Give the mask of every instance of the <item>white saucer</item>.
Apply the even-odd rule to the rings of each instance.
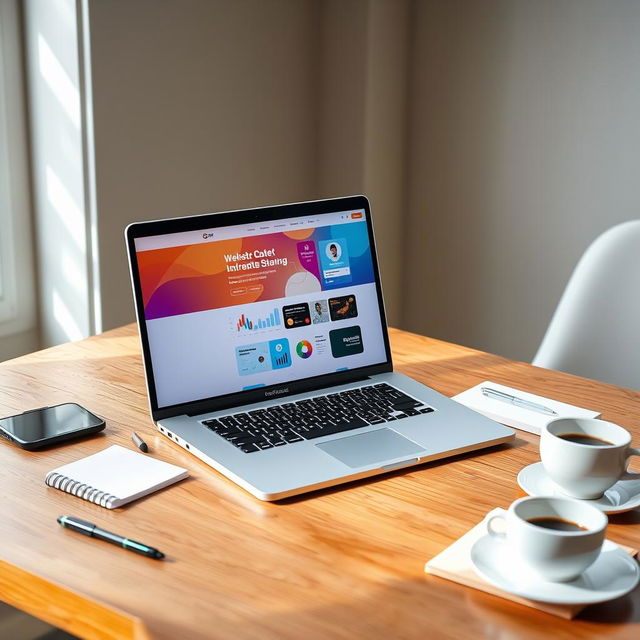
[[[583,501],[591,504],[605,513],[610,514],[620,513],[634,509],[640,506],[640,480],[621,480],[607,490],[601,498]],[[517,480],[520,487],[531,496],[567,496],[547,475],[541,462],[537,462],[526,467],[519,472]]]
[[[487,535],[476,541],[470,552],[471,560],[477,573],[488,582],[505,591],[536,601],[559,604],[574,605],[586,605],[612,600],[631,592],[638,583],[640,576],[640,568],[637,562],[617,545],[611,541],[605,540],[600,556],[580,577],[571,582],[564,583],[545,581],[523,568],[519,561],[512,556],[506,543]]]

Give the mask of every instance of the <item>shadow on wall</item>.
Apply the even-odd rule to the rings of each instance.
[[[439,3],[424,3],[428,6],[417,13],[414,61],[434,59],[414,71],[410,123],[411,132],[415,135],[409,151],[409,222],[407,229],[406,277],[408,284],[404,310],[405,323],[409,329],[443,339],[475,346],[482,345],[483,329],[491,315],[487,302],[490,275],[491,224],[479,213],[480,203],[491,201],[498,144],[497,131],[488,121],[504,114],[504,96],[497,90],[506,75],[506,31],[495,16],[493,39],[487,38],[486,17],[477,5],[467,8],[477,20],[463,19]]]
[[[618,222],[637,217],[640,201],[634,178],[639,144],[635,115],[640,109],[639,39],[640,5],[634,3],[605,4],[593,1],[519,3],[503,0],[476,2],[432,0],[415,4],[410,107],[409,216],[407,243],[405,318],[409,329],[524,360],[531,359],[572,270],[584,249],[600,232]]]
[[[75,637],[55,628],[48,624],[42,621],[5,604],[0,602],[0,638],[4,638],[14,640],[74,640]]]

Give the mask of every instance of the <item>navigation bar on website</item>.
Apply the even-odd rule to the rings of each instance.
[[[363,221],[366,215],[364,210],[360,209],[286,219],[214,228],[139,238],[135,239],[136,251],[140,252],[177,246],[198,244],[223,240],[278,233]]]

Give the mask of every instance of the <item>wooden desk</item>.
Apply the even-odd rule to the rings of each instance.
[[[422,573],[424,563],[481,519],[490,508],[508,505],[518,494],[517,471],[538,459],[537,437],[520,432],[514,444],[407,470],[274,505],[258,501],[154,431],[149,417],[136,329],[131,325],[87,340],[42,351],[0,365],[0,416],[43,405],[75,400],[107,418],[105,435],[40,452],[26,452],[0,441],[0,599],[85,638],[248,639],[423,638],[640,638],[640,589],[618,602],[593,606],[571,623]],[[603,416],[635,432],[635,443],[640,442],[640,394],[394,330],[391,340],[397,368],[450,396],[486,378],[603,411]],[[151,445],[154,456],[190,468],[193,477],[181,484],[112,512],[46,487],[42,480],[49,469],[117,443],[128,446],[133,428]],[[168,555],[165,562],[153,561],[61,529],[54,519],[61,514],[72,514],[160,548]],[[640,510],[612,518],[609,536],[619,543],[640,545]]]

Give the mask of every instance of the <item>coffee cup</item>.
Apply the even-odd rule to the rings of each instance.
[[[576,579],[599,557],[608,522],[607,516],[590,504],[563,497],[526,497],[515,501],[509,507],[506,516],[498,515],[491,517],[487,522],[487,531],[492,537],[505,541],[511,552],[515,561],[519,561],[537,577],[554,582],[567,582]],[[503,521],[502,530],[495,527],[499,521]]]
[[[581,499],[596,499],[602,496],[605,491],[621,479],[640,479],[640,474],[627,472],[628,458],[633,455],[640,455],[640,449],[631,447],[631,434],[618,425],[598,419],[560,418],[550,422],[541,430],[540,453],[543,466],[547,474],[562,491],[570,496]]]

